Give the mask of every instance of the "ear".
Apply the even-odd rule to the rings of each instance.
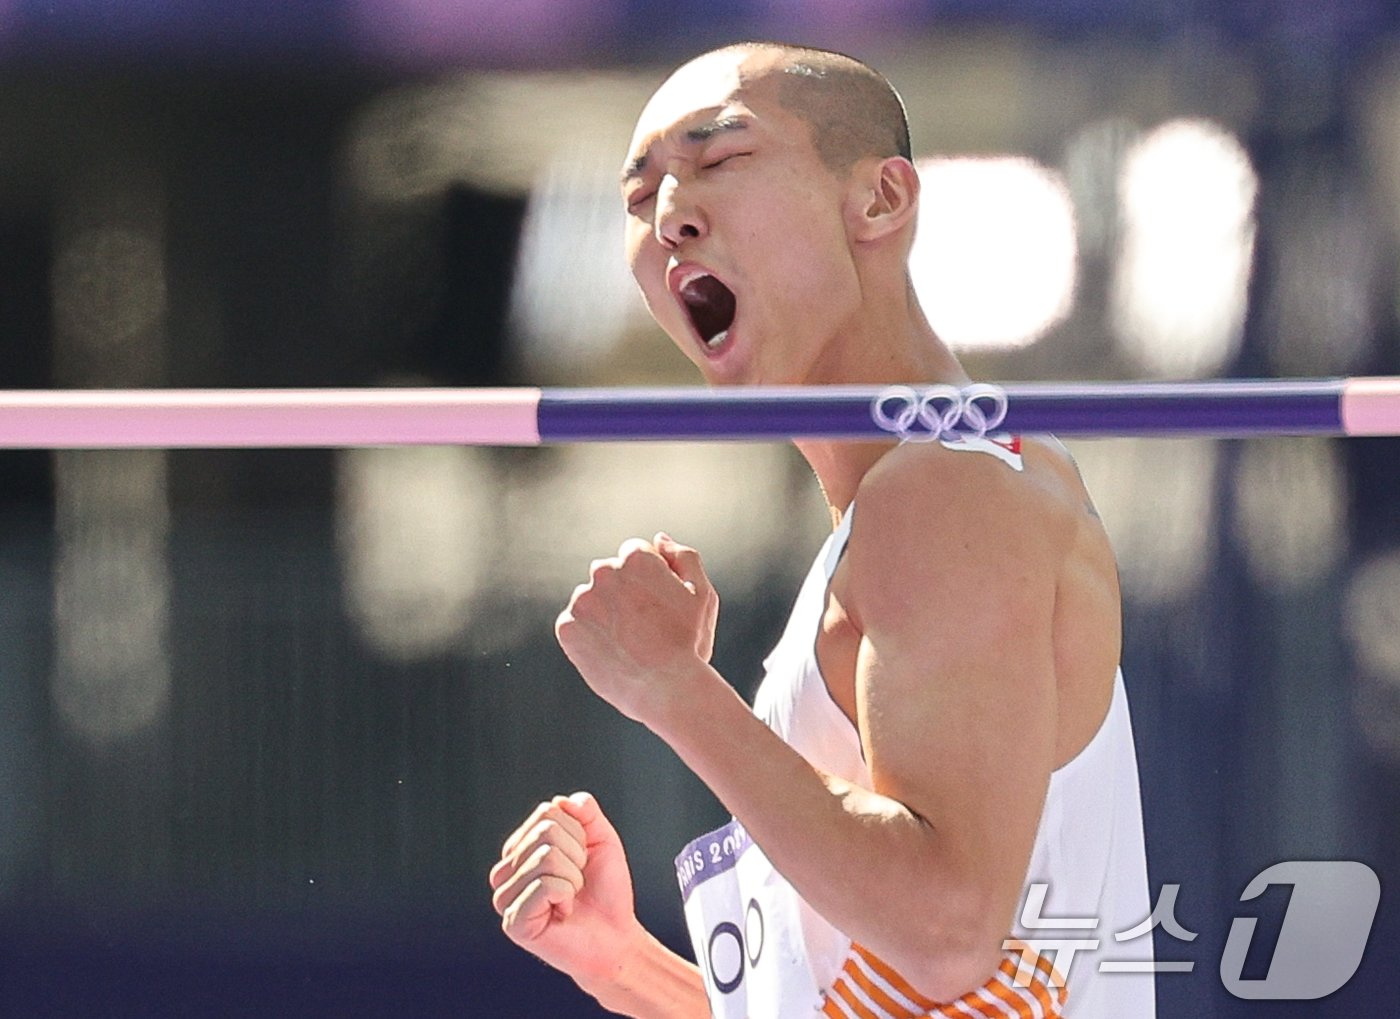
[[[901,157],[889,157],[884,159],[866,161],[852,173],[848,223],[853,239],[859,242],[874,242],[896,234],[912,224],[918,210],[920,183],[916,169],[909,161]]]

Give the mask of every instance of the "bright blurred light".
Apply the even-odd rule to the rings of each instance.
[[[1247,554],[1249,567],[1262,586],[1295,588],[1322,580],[1338,562],[1345,551],[1345,477],[1332,442],[1320,439],[1287,438],[1257,440],[1244,444],[1232,481],[1237,509],[1234,538]]]
[[[1356,568],[1348,585],[1344,603],[1344,623],[1359,664],[1375,678],[1400,686],[1400,549],[1392,548],[1371,556]]]
[[[1075,442],[1071,447],[1093,501],[1100,512],[1117,557],[1124,595],[1146,604],[1177,603],[1191,596],[1205,577],[1213,517],[1212,505],[1217,469],[1217,445],[1209,440],[1171,440],[1113,439]]]
[[[1244,148],[1233,135],[1209,121],[1181,120],[1168,123],[1143,137],[1127,155],[1121,183],[1122,246],[1111,291],[1111,318],[1118,339],[1144,370],[1160,376],[1207,375],[1218,372],[1238,348],[1243,329],[1255,231],[1253,211],[1258,182]]]
[[[1068,191],[1057,174],[1026,158],[920,160],[918,164],[923,184],[918,229],[910,260],[910,273],[918,295],[937,334],[954,349],[1022,347],[1032,343],[1069,314],[1075,285],[1076,243],[1074,216]]]
[[[543,381],[571,368],[597,367],[623,336],[630,322],[645,319],[645,310],[625,263],[622,248],[624,213],[617,187],[615,163],[572,159],[555,160],[532,191],[522,231],[512,293],[510,315],[513,338],[529,377]]]
[[[479,650],[508,647],[534,633],[541,620],[521,606],[530,603],[561,610],[574,586],[586,579],[590,560],[611,555],[626,537],[650,538],[660,529],[700,549],[721,593],[747,594],[763,580],[814,553],[829,522],[816,485],[800,482],[801,494],[793,492],[792,450],[779,446],[755,444],[579,444],[536,454],[538,461],[515,464],[509,477],[496,473],[488,452],[471,448],[435,447],[349,450],[340,455],[337,527],[348,610],[369,643],[388,658],[409,662],[439,655],[467,642]]]
[[[794,492],[791,449],[770,444],[581,444],[557,449],[547,474],[505,489],[502,509],[513,587],[522,594],[562,607],[574,585],[585,580],[589,561],[613,554],[626,537],[650,538],[661,529],[699,550],[720,591],[748,592],[771,574],[783,551],[795,551],[799,560],[814,554],[829,521],[816,485],[804,476]]]
[[[51,691],[58,716],[83,738],[99,746],[143,732],[163,716],[169,700],[171,677],[168,642],[170,580],[166,553],[168,525],[166,454],[162,451],[131,450],[127,451],[63,451],[55,454],[56,528],[58,542],[54,581],[55,660]]]
[[[370,644],[392,660],[416,660],[439,654],[459,644],[470,622],[474,598],[481,592],[497,543],[497,487],[486,451],[462,447],[401,447],[346,450],[339,455],[337,533],[344,566],[344,591],[349,611]]]
[[[156,450],[55,452],[53,462],[55,491],[54,652],[51,693],[57,716],[88,743],[99,747],[139,735],[163,720],[170,696],[167,453]],[[162,383],[167,287],[163,225],[164,199],[158,177],[149,170],[117,160],[80,167],[57,199],[54,221],[54,262],[51,278],[54,379],[61,386],[148,386]]]

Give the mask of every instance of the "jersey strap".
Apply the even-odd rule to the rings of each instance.
[[[954,439],[940,440],[940,446],[955,451],[982,452],[993,456],[1019,472],[1024,470],[1022,451],[1022,440],[1020,436],[1006,433],[994,433],[983,437],[971,435],[961,435]]]

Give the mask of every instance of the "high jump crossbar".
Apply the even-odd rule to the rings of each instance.
[[[919,384],[892,386],[672,388],[488,388],[57,390],[0,390],[0,449],[225,448],[310,448],[409,445],[532,445],[592,441],[943,438],[1001,432],[1079,437],[1142,436],[1246,437],[1267,435],[1400,436],[1400,377],[1330,379],[1016,383],[962,387]]]

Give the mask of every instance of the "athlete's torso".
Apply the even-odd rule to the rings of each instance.
[[[750,1017],[964,1015],[1064,1015],[1078,1019],[1154,1017],[1151,975],[1100,974],[1097,964],[1106,959],[1146,962],[1151,958],[1151,936],[1118,943],[1112,936],[1141,922],[1149,913],[1135,755],[1122,680],[1111,662],[1097,684],[1087,678],[1071,693],[1075,709],[1090,716],[1060,744],[1027,874],[1026,891],[1039,882],[1049,886],[1042,917],[1099,917],[1098,930],[1026,930],[1015,924],[1007,935],[1014,938],[1099,939],[1098,951],[1079,950],[1069,971],[1068,1004],[1044,957],[1012,978],[1019,956],[1008,952],[1002,971],[965,1003],[941,1011],[811,909],[736,829],[688,846],[690,874],[682,873],[688,917],[717,1014]],[[867,788],[873,787],[854,722],[854,653],[859,641],[839,601],[840,566],[856,515],[854,507],[818,555],[800,591],[785,633],[767,660],[754,711],[818,769]],[[988,452],[1018,471],[1026,468],[1019,443],[960,446],[958,453]],[[1086,598],[1065,599],[1088,614],[1096,610],[1092,590]],[[723,921],[726,897],[734,917]],[[1116,655],[1117,630],[1109,635]]]

